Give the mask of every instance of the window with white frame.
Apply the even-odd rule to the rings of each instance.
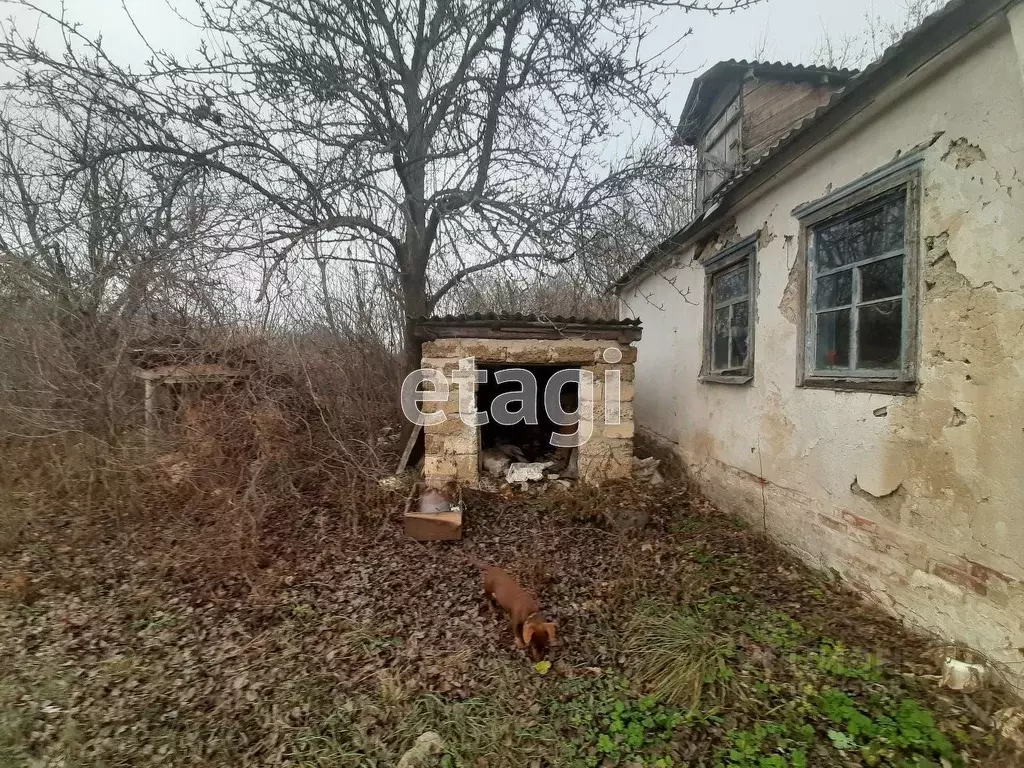
[[[916,168],[865,184],[827,205],[822,205],[810,219],[805,221],[807,292],[806,335],[801,379],[803,384],[907,392],[913,382],[916,341],[916,197],[918,185]]]
[[[753,371],[753,341],[754,315],[753,306],[756,251],[752,237],[704,261],[706,273],[704,360],[701,379],[726,383],[745,383],[751,379]]]

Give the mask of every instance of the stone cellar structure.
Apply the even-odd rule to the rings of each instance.
[[[558,427],[545,419],[543,401],[545,384],[557,370],[576,369],[590,373],[569,389],[568,405],[563,392],[562,406],[567,412],[575,409],[588,440],[578,447],[575,459],[579,481],[593,484],[630,475],[632,465],[634,428],[633,409],[635,345],[643,333],[639,320],[609,320],[529,315],[480,314],[424,318],[418,325],[423,344],[421,367],[441,372],[450,383],[446,400],[422,403],[424,413],[444,411],[446,420],[424,427],[424,482],[427,487],[477,486],[481,480],[483,451],[499,443],[512,444],[526,452],[535,451],[527,460],[541,461],[542,445]],[[493,423],[480,426],[465,423],[459,416],[463,389],[471,389],[473,412],[486,409],[497,393],[493,374],[507,368],[525,368],[535,375],[539,385],[540,425],[507,429]],[[488,382],[478,383],[476,373],[481,369],[488,371]]]

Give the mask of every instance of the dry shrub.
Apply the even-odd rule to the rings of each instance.
[[[556,507],[559,513],[568,517],[570,522],[592,524],[605,529],[627,528],[635,530],[649,526],[663,530],[676,516],[678,509],[689,505],[692,500],[692,492],[688,484],[680,480],[653,486],[649,480],[638,478],[626,478],[595,486],[579,483],[559,493]]]
[[[238,383],[199,387],[162,421],[160,433],[147,439],[143,428],[141,386],[125,387],[116,392],[115,421],[92,433],[81,426],[28,436],[8,433],[0,473],[0,487],[13,498],[11,505],[35,518],[56,517],[75,522],[82,533],[130,536],[185,570],[201,569],[205,573],[243,573],[298,550],[297,541],[339,533],[351,534],[373,529],[392,505],[390,496],[377,485],[379,477],[393,470],[396,460],[398,365],[389,352],[369,342],[340,344],[312,338],[264,338],[234,334],[213,336],[200,342],[203,360],[223,359],[249,374]],[[19,529],[13,524],[0,531],[0,539],[11,541]],[[129,371],[105,372],[111,378],[131,377]],[[127,368],[125,356],[109,364]]]
[[[355,532],[386,510],[388,497],[378,486],[377,479],[395,466],[394,444],[381,442],[383,428],[395,422],[392,400],[395,389],[390,380],[372,381],[373,386],[352,392],[338,376],[340,365],[285,356],[261,357],[250,377],[241,385],[201,396],[182,410],[173,450],[155,459],[163,471],[159,480],[180,512],[167,511],[176,520],[176,535],[193,539],[198,546],[188,548],[207,568],[212,558],[221,560],[233,570],[246,570],[282,553],[274,549],[294,537],[343,528]],[[361,366],[359,357],[349,359],[350,366]]]

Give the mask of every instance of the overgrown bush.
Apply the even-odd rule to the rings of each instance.
[[[11,548],[37,520],[58,515],[95,534],[140,535],[146,546],[166,546],[176,563],[243,572],[280,554],[265,546],[340,528],[356,529],[389,508],[387,496],[376,484],[381,475],[394,469],[399,422],[396,400],[399,367],[393,355],[375,343],[307,337],[271,337],[207,332],[193,335],[188,345],[205,362],[222,358],[247,374],[237,383],[198,387],[162,416],[159,430],[149,435],[144,429],[142,384],[133,377],[130,341],[109,352],[96,349],[92,369],[86,372],[69,358],[65,344],[40,345],[6,336],[10,353],[0,375],[19,385],[6,388],[0,424],[3,444],[0,474],[0,547]]]

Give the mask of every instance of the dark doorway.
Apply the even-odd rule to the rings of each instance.
[[[556,449],[550,443],[551,434],[559,428],[549,417],[544,406],[545,391],[553,375],[562,370],[579,371],[579,367],[550,365],[513,365],[491,366],[478,366],[487,372],[487,381],[480,384],[477,393],[477,409],[491,414],[493,401],[502,393],[519,393],[524,387],[517,381],[497,383],[493,375],[502,369],[520,368],[529,371],[535,378],[537,383],[535,411],[537,415],[537,424],[527,424],[524,420],[509,426],[496,423],[493,418],[480,427],[481,450],[515,447],[522,455],[522,460],[534,462],[555,459]],[[562,410],[571,413],[578,411],[579,399],[578,374],[574,381],[563,386],[560,393]]]

